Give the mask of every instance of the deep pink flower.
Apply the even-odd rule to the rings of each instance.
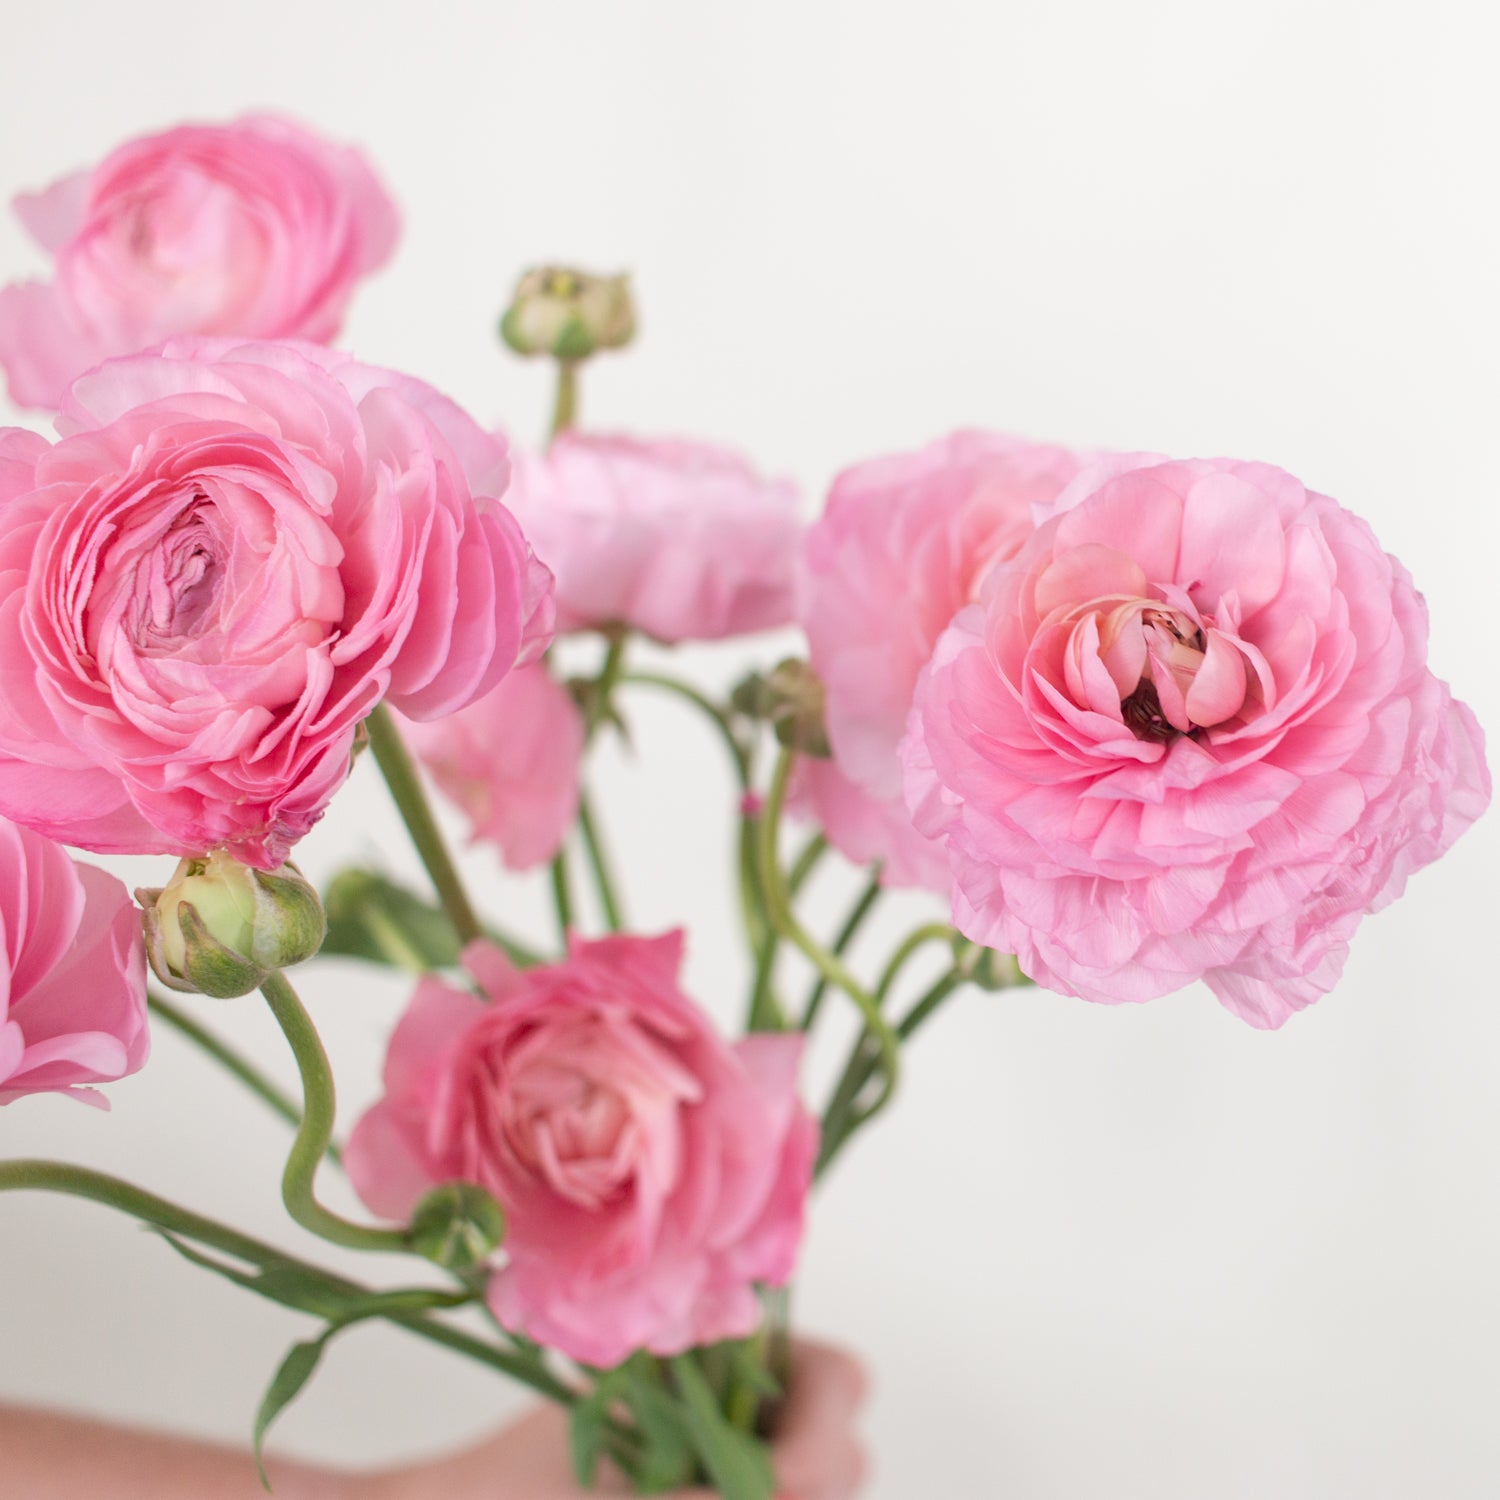
[[[837,769],[807,767],[802,776],[806,806],[819,818],[833,843],[851,859],[885,859],[887,884],[946,885],[946,859],[913,830],[901,793],[901,770],[897,754],[919,673],[953,615],[976,598],[979,585],[993,566],[1012,557],[1031,533],[1035,508],[1050,505],[1082,468],[1085,459],[1068,450],[985,432],[959,431],[916,452],[870,460],[844,471],[834,480],[823,517],[808,531],[804,548],[800,615],[808,636],[811,663],[825,686],[827,725]]]
[[[399,228],[395,208],[359,152],[330,143],[288,120],[258,116],[219,126],[185,126],[126,143],[92,169],[15,200],[16,213],[40,245],[55,257],[54,281],[19,283],[0,290],[0,361],[9,376],[11,398],[22,405],[57,408],[72,380],[108,357],[138,352],[178,333],[329,341],[336,336],[355,282],[389,258]]]
[[[760,1320],[755,1284],[781,1285],[794,1270],[816,1142],[816,1126],[795,1095],[802,1036],[758,1033],[728,1047],[678,986],[683,940],[675,935],[574,940],[563,963],[517,972],[489,945],[473,944],[464,956],[486,999],[427,978],[390,1041],[383,1099],[359,1121],[346,1152],[350,1178],[372,1212],[405,1221],[424,1192],[445,1181],[468,1180],[486,1187],[507,1210],[504,1264],[491,1279],[487,1300],[503,1324],[585,1363],[611,1367],[641,1347],[662,1355],[752,1332]]]
[[[571,694],[539,662],[511,672],[488,694],[451,716],[407,726],[407,739],[440,789],[469,816],[472,839],[495,842],[507,867],[521,871],[549,861],[558,851],[577,817],[585,736],[582,716]]]
[[[1145,1000],[1203,977],[1226,1006],[1256,1026],[1275,1027],[1333,986],[1359,920],[1399,896],[1409,873],[1438,857],[1487,805],[1489,785],[1478,724],[1426,667],[1426,612],[1407,575],[1358,518],[1271,466],[1217,460],[1147,463],[1068,495],[1015,560],[989,577],[980,603],[957,617],[924,673],[903,754],[917,827],[946,841],[955,878],[954,921],[971,939],[1016,953],[1025,971],[1044,984],[1097,1001]]]
[[[271,869],[310,827],[347,774],[357,725],[384,698],[413,718],[447,714],[489,691],[512,666],[539,653],[550,634],[549,579],[503,506],[506,450],[428,386],[315,347],[183,339],[151,355],[109,362],[75,384],[60,415],[56,445],[16,429],[0,430],[0,812],[53,837],[96,850],[194,854],[225,845],[244,861]]]
[[[143,1067],[149,1050],[145,988],[146,968],[140,914],[122,883],[102,871],[73,862],[57,844],[0,818],[0,1106],[31,1093],[60,1092],[107,1108],[107,1103],[89,1085],[117,1080]]]
[[[789,482],[763,479],[734,452],[702,443],[588,435],[570,431],[561,434],[544,454],[514,451],[515,480],[508,500],[540,557],[556,574],[559,629],[624,623],[665,642],[716,639],[768,629],[791,621],[794,611],[794,571],[801,532],[796,491]]]

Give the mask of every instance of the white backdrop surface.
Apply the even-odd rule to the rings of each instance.
[[[644,341],[586,376],[584,418],[597,426],[720,437],[804,481],[810,515],[841,465],[973,423],[1064,442],[1273,460],[1364,514],[1432,601],[1432,663],[1494,732],[1500,721],[1494,626],[1500,543],[1496,27],[1489,5],[1358,0],[877,4],[287,3],[234,7],[142,1],[12,6],[0,59],[1,193],[39,186],[150,128],[272,107],[365,146],[407,218],[397,260],[359,296],[343,342],[366,359],[412,370],[524,434],[544,419],[542,373],[499,352],[492,323],[518,270],[550,256],[636,271]],[[795,1305],[804,1324],[860,1347],[875,1369],[870,1500],[1390,1500],[1500,1493],[1500,1104],[1495,932],[1500,822],[1492,815],[1360,934],[1336,993],[1273,1036],[1251,1032],[1199,988],[1147,1006],[1104,1009],[1042,993],[964,996],[913,1049],[900,1104],[848,1154],[818,1203]],[[239,1439],[280,1353],[307,1323],[189,1270],[151,1237],[91,1205],[12,1194],[0,1199],[0,1394]],[[274,1189],[284,1133],[170,1034],[147,1071],[114,1089],[110,1116],[45,1098],[0,1111],[0,1155],[60,1155],[108,1168],[288,1244]],[[631,852],[635,925],[690,928],[690,987],[729,1025],[742,992],[722,828],[731,793],[713,744],[668,706],[639,704],[640,763],[607,753],[598,769],[617,841]],[[351,1333],[280,1432],[286,1450],[374,1462],[470,1437],[521,1400],[479,1371],[390,1330]],[[374,1095],[383,1040],[406,986],[352,966],[330,966],[308,991],[340,1068],[346,1121]],[[420,878],[371,768],[365,765],[302,852],[317,875],[362,852]],[[249,1000],[210,1018],[281,1077],[291,1072],[267,1017]],[[477,856],[470,864],[492,909],[541,924],[542,899]],[[40,259],[10,220],[0,224],[0,280],[38,271]],[[688,653],[714,682],[786,641]],[[822,1097],[840,1037],[814,1057],[808,1092]],[[850,889],[833,878],[816,891],[826,921]],[[875,934],[885,948],[920,901]]]

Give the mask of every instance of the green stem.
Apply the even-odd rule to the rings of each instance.
[[[881,1013],[874,998],[849,971],[840,957],[822,946],[801,926],[792,909],[790,895],[778,860],[778,836],[780,820],[795,752],[784,748],[778,760],[759,829],[759,867],[768,918],[773,928],[796,946],[831,984],[844,991],[854,1002],[864,1017],[866,1032],[878,1045],[884,1077],[882,1090],[870,1107],[871,1115],[886,1105],[893,1094],[899,1070],[899,1044],[895,1033]]]
[[[964,976],[955,972],[951,972],[939,979],[929,988],[900,1022],[897,1029],[903,1040],[909,1039],[948,996],[961,987],[966,981]]]
[[[357,1249],[400,1252],[409,1249],[406,1232],[357,1224],[338,1216],[316,1200],[315,1177],[330,1142],[335,1118],[335,1091],[330,1066],[320,1038],[294,989],[279,972],[272,972],[260,989],[289,1043],[298,1066],[305,1095],[301,1121],[287,1159],[282,1181],[283,1201],[295,1222],[330,1242]]]
[[[573,425],[576,419],[578,390],[577,373],[577,362],[568,360],[557,360],[557,381],[550,432],[553,438]]]
[[[866,1049],[854,1053],[825,1115],[817,1171],[821,1175],[854,1134],[869,1118],[869,1112],[854,1111],[854,1103],[874,1072],[878,1060]],[[933,983],[913,1005],[896,1027],[897,1036],[904,1042],[910,1039],[951,994],[970,981],[975,961],[983,952],[967,944],[968,951],[955,966]],[[1031,983],[1012,961],[1013,976],[1001,988]]]
[[[740,740],[726,711],[693,686],[667,675],[648,672],[631,672],[620,675],[619,683],[652,687],[675,696],[704,715],[710,722],[724,743],[731,759],[740,789],[747,792],[750,785],[750,756]]]
[[[239,1080],[277,1115],[294,1126],[300,1125],[301,1113],[293,1099],[262,1074],[250,1063],[179,1007],[153,992],[148,992],[149,1009],[212,1057]],[[343,1163],[338,1145],[329,1143],[327,1155],[337,1166]]]
[[[752,784],[752,751],[740,740],[729,712],[693,686],[669,675],[649,672],[632,672],[621,674],[620,683],[649,687],[673,696],[701,714],[715,730],[728,753],[742,798],[749,796]],[[765,960],[763,952],[768,933],[759,886],[756,845],[756,819],[746,810],[741,815],[738,842],[738,868],[743,921],[749,946],[756,953],[758,965]]]
[[[332,1292],[346,1296],[369,1296],[372,1289],[308,1263],[277,1248],[107,1174],[64,1163],[41,1160],[0,1161],[0,1192],[15,1190],[55,1192],[91,1200],[261,1268],[287,1268],[310,1280],[321,1281]],[[512,1376],[552,1399],[572,1406],[579,1394],[555,1378],[539,1362],[492,1345],[426,1315],[392,1310],[381,1315],[385,1320]]]
[[[572,900],[566,850],[561,848],[550,864],[551,880],[556,917],[564,948],[574,924],[574,906]]]
[[[877,985],[875,996],[877,1003],[883,1004],[905,964],[924,946],[933,942],[941,942],[951,950],[956,934],[950,925],[938,923],[930,923],[916,929],[896,948],[888,962]]]
[[[464,946],[482,935],[482,929],[431,809],[416,768],[387,707],[378,704],[366,721],[370,746],[419,855],[460,940]]]
[[[819,832],[811,837],[793,863],[788,874],[788,887],[792,896],[796,896],[828,850],[828,842],[825,835]]]
[[[868,916],[883,895],[878,867],[851,909],[835,938],[831,951],[840,958],[846,951]],[[816,1019],[829,982],[825,975],[820,974],[806,1002],[801,1027],[805,1031],[809,1030]]]
[[[629,630],[622,627],[612,627],[607,633],[608,647],[599,672],[594,680],[585,727],[587,739],[591,739],[594,733],[609,715],[613,692],[622,679]]]
[[[601,906],[610,931],[619,932],[625,925],[619,900],[606,853],[596,823],[590,799],[585,794],[580,799],[578,821],[585,851]]]

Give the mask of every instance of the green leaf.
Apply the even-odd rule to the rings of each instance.
[[[626,1371],[622,1368],[600,1372],[592,1391],[573,1407],[571,1416],[570,1445],[574,1471],[580,1485],[586,1488],[592,1487],[607,1433],[610,1408],[621,1396],[627,1382]]]
[[[664,1392],[649,1386],[638,1386],[628,1398],[644,1443],[641,1463],[636,1475],[637,1488],[643,1493],[660,1493],[686,1487],[696,1476],[696,1447],[691,1424],[682,1408]]]
[[[670,1364],[691,1428],[694,1445],[707,1473],[724,1500],[772,1500],[776,1484],[765,1444],[731,1426],[720,1409],[712,1391],[691,1353],[673,1357]]]
[[[330,883],[323,899],[329,925],[321,951],[414,971],[457,966],[462,946],[448,918],[439,906],[372,871],[352,867],[337,874]]]
[[[760,1397],[772,1400],[782,1396],[783,1387],[764,1362],[757,1339],[737,1341],[728,1346],[731,1369],[735,1383],[753,1390]]]
[[[462,947],[447,914],[436,904],[374,871],[352,866],[334,875],[323,898],[328,924],[321,952],[419,972],[458,966]],[[529,967],[541,961],[541,956],[503,934],[489,929],[485,935],[501,947],[518,967]]]
[[[452,1308],[476,1300],[474,1292],[459,1293],[429,1288],[401,1288],[372,1292],[359,1288],[345,1290],[318,1273],[290,1265],[272,1264],[257,1270],[245,1270],[208,1255],[170,1233],[154,1230],[185,1259],[275,1303],[314,1315],[338,1326],[391,1313],[419,1312],[435,1308]]]
[[[168,1231],[153,1229],[183,1258],[271,1301],[333,1321],[343,1319],[351,1298],[328,1284],[326,1279],[293,1266],[271,1265],[261,1269],[247,1270],[205,1254]]]
[[[319,1364],[328,1340],[338,1329],[331,1327],[316,1339],[293,1345],[279,1366],[262,1400],[256,1416],[253,1431],[253,1453],[263,1487],[270,1493],[271,1487],[264,1464],[263,1451],[264,1438],[271,1423],[300,1393]]]
[[[587,1489],[593,1486],[607,1431],[608,1402],[597,1389],[586,1399],[577,1403],[572,1410],[570,1425],[570,1449],[574,1474],[579,1484]]]

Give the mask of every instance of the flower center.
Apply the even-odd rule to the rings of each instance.
[[[146,559],[137,585],[136,640],[143,646],[169,647],[175,642],[199,634],[207,616],[212,616],[220,596],[223,571],[222,541],[205,517],[206,497],[200,493],[175,521]]]

